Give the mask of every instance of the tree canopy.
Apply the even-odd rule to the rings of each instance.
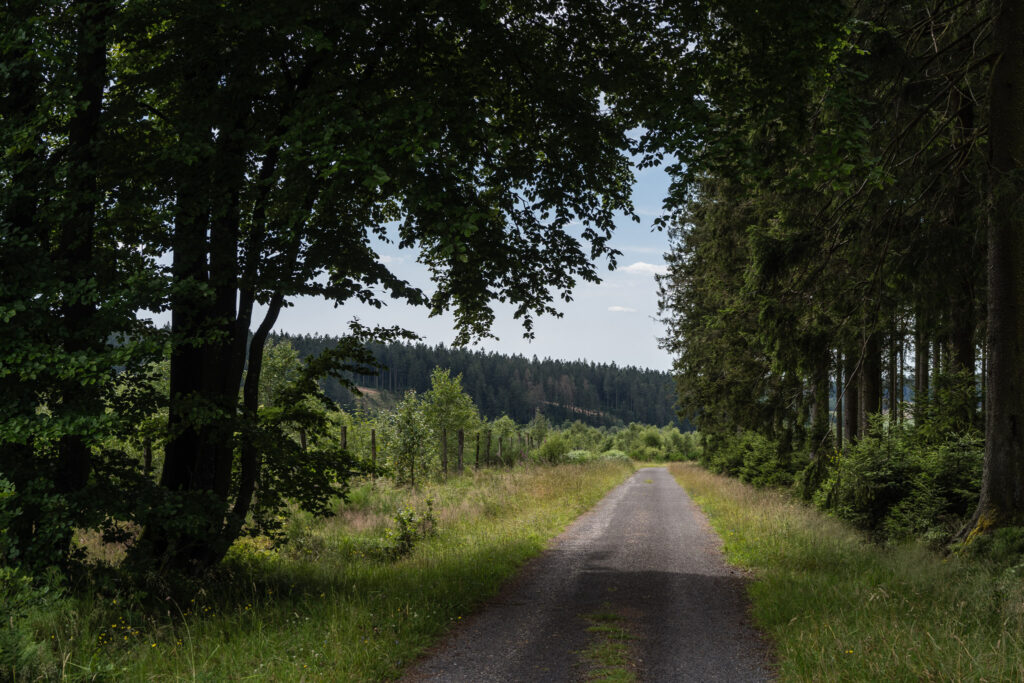
[[[456,342],[488,334],[494,298],[513,303],[529,334],[534,315],[555,313],[556,296],[567,300],[576,281],[597,279],[597,261],[616,257],[608,242],[616,211],[631,215],[630,129],[637,123],[621,86],[641,63],[650,15],[633,6],[569,2],[407,3],[133,2],[11,2],[3,7],[3,143],[7,153],[3,178],[3,420],[0,472],[17,490],[13,523],[20,553],[38,546],[43,564],[67,554],[68,529],[110,518],[133,521],[146,529],[136,547],[136,559],[194,570],[217,561],[237,533],[267,468],[267,425],[258,414],[263,347],[281,309],[300,294],[373,303],[394,297],[456,315]],[[162,401],[167,409],[166,455],[157,488],[122,508],[86,492],[103,481],[119,491],[136,479],[132,465],[101,449],[104,436],[155,410]],[[308,361],[299,383],[314,375],[370,368],[363,341],[395,339],[402,331],[356,327],[341,347]],[[376,251],[381,242],[397,242],[430,268],[437,288],[428,296],[392,273]],[[156,396],[144,375],[170,344],[169,396]],[[149,327],[136,310],[170,311],[171,327],[167,333]],[[30,538],[35,519],[55,514],[57,536]]]

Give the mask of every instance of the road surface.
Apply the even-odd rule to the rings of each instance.
[[[587,680],[587,666],[581,653],[596,637],[588,632],[588,615],[613,612],[630,635],[630,669],[640,681],[770,681],[770,649],[748,620],[742,573],[726,565],[719,550],[720,542],[697,507],[664,468],[642,468],[571,525],[492,602],[468,620],[409,670],[403,681],[419,681],[564,681]]]

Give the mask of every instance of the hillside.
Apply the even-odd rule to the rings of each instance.
[[[576,420],[597,426],[637,422],[662,425],[679,422],[674,410],[674,386],[668,373],[628,366],[533,358],[458,348],[399,343],[372,345],[373,354],[385,368],[378,376],[353,376],[357,385],[381,392],[372,399],[375,404],[388,404],[387,394],[400,395],[409,388],[425,392],[429,387],[429,374],[436,365],[463,376],[463,388],[471,395],[485,417],[494,418],[504,414],[519,422],[529,421],[538,409],[554,423]],[[275,334],[275,340],[289,341],[302,357],[318,353],[337,342],[334,336]],[[325,393],[342,406],[353,405],[354,397],[334,379],[324,380]]]

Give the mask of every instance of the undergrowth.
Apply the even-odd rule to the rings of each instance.
[[[378,680],[394,678],[431,643],[496,591],[527,559],[541,551],[549,539],[631,473],[633,465],[618,460],[552,467],[472,471],[446,481],[409,490],[379,479],[356,486],[337,516],[325,520],[298,513],[288,522],[278,543],[262,536],[237,541],[219,571],[199,585],[192,598],[130,588],[115,581],[102,585],[75,586],[48,602],[37,600],[39,590],[25,584],[19,590],[21,614],[10,622],[19,628],[0,636],[0,650],[18,648],[24,669],[0,678],[60,680]]]
[[[755,620],[776,643],[779,673],[783,680],[872,681],[917,681],[922,680],[993,681],[1024,680],[1024,565],[1018,552],[1024,548],[1024,533],[1008,531],[991,541],[994,547],[976,557],[942,556],[918,542],[880,547],[845,523],[802,504],[784,492],[754,488],[737,480],[710,473],[694,464],[672,464],[669,469],[701,507],[724,540],[724,549],[731,562],[753,570],[755,578],[749,588]]]

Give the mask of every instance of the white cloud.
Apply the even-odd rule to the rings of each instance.
[[[380,257],[380,261],[386,265],[391,265],[404,263],[405,259],[402,257],[396,257],[385,254]]]
[[[636,309],[622,306],[616,306],[611,306],[606,309],[610,312],[624,312],[629,313],[636,312]]]
[[[622,268],[622,271],[635,274],[646,274],[650,275],[657,274],[664,274],[668,272],[668,266],[661,264],[652,264],[640,261]]]

